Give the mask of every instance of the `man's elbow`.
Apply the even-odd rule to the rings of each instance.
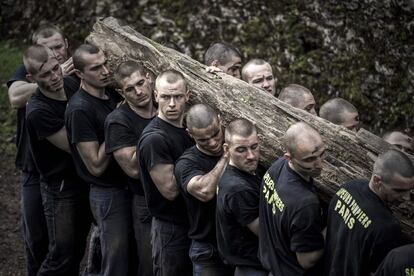
[[[99,177],[104,173],[105,169],[105,168],[100,167],[96,166],[88,166],[87,168],[88,170],[93,176],[98,177]]]
[[[175,189],[176,190],[171,189],[167,191],[164,191],[162,194],[166,199],[170,201],[174,201],[177,197],[179,195],[179,191]]]
[[[12,96],[9,95],[9,101],[12,108],[17,109],[21,108],[25,106],[26,102],[23,101],[16,97]]]
[[[323,254],[323,250],[319,250],[312,252],[299,254],[297,255],[297,259],[300,265],[303,269],[307,270],[315,266],[322,256]]]
[[[208,202],[214,198],[215,194],[215,192],[213,191],[204,190],[206,191],[202,191],[199,195],[199,197],[198,195],[200,201],[204,202]]]

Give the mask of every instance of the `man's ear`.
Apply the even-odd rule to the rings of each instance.
[[[120,95],[125,99],[124,93],[122,89],[120,88],[115,88],[115,89],[118,93]]]
[[[192,94],[190,90],[187,90],[185,96],[186,94],[185,98],[186,96],[186,101],[187,103],[190,98],[191,94]]]
[[[286,160],[291,161],[292,158],[290,153],[289,152],[285,152],[284,155],[283,155]]]
[[[158,97],[158,93],[154,88],[153,92],[155,101],[158,103],[159,101],[157,95]]]
[[[229,145],[226,143],[223,144],[223,149],[226,154],[228,154],[229,150]]]
[[[372,178],[373,178],[373,186],[377,189],[375,190],[379,190],[379,189],[381,185],[381,177],[375,174],[374,174]]]
[[[68,49],[68,41],[66,37],[64,40],[64,41],[66,49]]]
[[[28,82],[35,83],[36,81],[34,79],[32,74],[28,73],[26,75],[26,79],[30,81]]]
[[[75,74],[77,75],[79,79],[83,79],[82,72],[80,70],[76,69],[74,69]]]
[[[189,135],[193,140],[194,138],[191,133],[191,132],[187,127],[186,130]]]

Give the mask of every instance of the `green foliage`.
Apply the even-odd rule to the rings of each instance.
[[[22,63],[21,50],[11,46],[9,41],[0,41],[0,81],[1,85],[0,90],[0,151],[3,159],[5,156],[13,156],[15,148],[14,147],[14,140],[16,120],[16,113],[14,109],[10,106],[8,98],[6,82],[14,72],[18,65]]]

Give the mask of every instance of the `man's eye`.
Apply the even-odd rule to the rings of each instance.
[[[129,87],[125,89],[125,92],[133,92],[134,91],[133,87]]]

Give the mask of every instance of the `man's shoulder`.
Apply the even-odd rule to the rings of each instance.
[[[128,117],[124,110],[121,109],[122,106],[120,106],[112,111],[112,112],[107,115],[106,122],[109,123],[117,123],[125,121]]]
[[[10,87],[13,82],[18,81],[23,81],[28,82],[27,77],[26,79],[27,71],[24,65],[22,64],[18,66],[13,74],[9,79],[7,82],[7,87]]]
[[[67,109],[71,111],[73,110],[82,109],[86,111],[93,112],[93,104],[85,97],[85,93],[80,90],[72,96],[69,100]]]
[[[202,161],[202,156],[196,146],[194,145],[193,147],[187,148],[177,161],[177,165],[179,163],[185,163],[189,162],[191,163],[198,162]]]

